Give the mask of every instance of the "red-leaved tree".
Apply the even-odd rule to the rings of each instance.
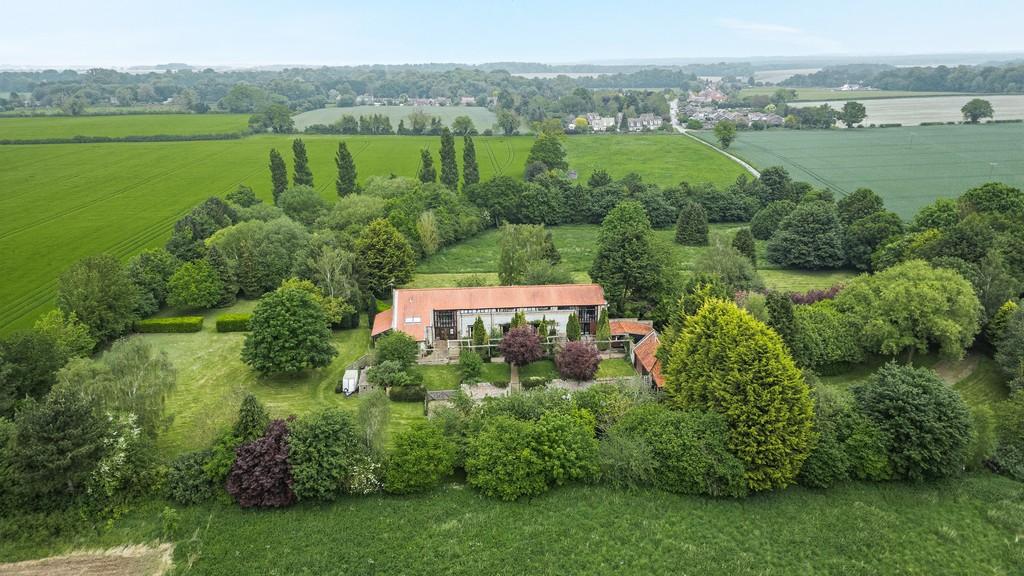
[[[532,326],[528,325],[510,329],[508,333],[504,336],[499,345],[499,350],[507,362],[520,366],[533,362],[542,358],[544,354],[538,335]]]
[[[592,380],[597,371],[600,360],[597,348],[591,344],[579,341],[569,341],[556,353],[555,362],[558,372],[561,377],[578,381]]]
[[[236,459],[226,482],[226,490],[243,507],[282,507],[294,503],[295,496],[292,490],[292,478],[288,455],[289,450],[287,440],[289,432],[287,422],[279,418],[270,422],[263,436],[236,449]]]

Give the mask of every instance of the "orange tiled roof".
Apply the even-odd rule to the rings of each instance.
[[[612,335],[647,335],[654,330],[652,323],[637,320],[623,319],[616,319],[609,322]]]
[[[418,341],[425,340],[425,327],[433,323],[433,312],[441,310],[458,310],[537,307],[554,306],[602,306],[606,304],[602,287],[596,284],[566,284],[560,285],[510,286],[457,288],[413,289],[395,289],[390,325],[408,334]],[[374,320],[376,334],[378,318]]]
[[[374,318],[371,336],[376,336],[391,329],[392,321],[392,310],[390,309],[377,313]]]
[[[656,387],[662,388],[664,384],[664,378],[662,374],[660,361],[656,357],[656,353],[660,344],[657,332],[653,332],[641,341],[634,349],[634,353],[640,363],[647,372],[651,375]]]

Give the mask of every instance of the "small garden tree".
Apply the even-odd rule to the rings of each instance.
[[[437,175],[434,167],[432,155],[429,150],[423,149],[421,152],[421,160],[418,175],[420,182],[427,183],[434,183],[437,179]]]
[[[411,336],[399,331],[393,331],[378,339],[375,345],[377,362],[381,363],[389,361],[393,361],[397,363],[404,369],[415,364],[419,354],[419,345]]]
[[[588,381],[593,379],[598,369],[600,358],[597,348],[588,343],[569,341],[556,353],[555,362],[559,375],[564,378],[579,381]]]
[[[491,355],[489,344],[489,336],[482,318],[478,316],[473,323],[471,336],[472,340],[473,350],[479,354],[483,358],[489,359]]]
[[[226,483],[227,492],[243,507],[281,507],[291,505],[295,500],[295,495],[292,489],[293,482],[288,457],[289,452],[288,439],[289,430],[286,421],[278,419],[271,422],[263,436],[237,449],[237,455]]]
[[[735,139],[737,134],[737,128],[735,123],[730,120],[722,120],[715,125],[714,132],[716,138],[723,149],[727,149]]]
[[[298,500],[331,500],[346,491],[355,461],[363,451],[358,432],[349,413],[338,408],[328,408],[300,418],[292,424],[288,439],[288,456],[293,481],[292,488]]]
[[[602,308],[599,315],[595,337],[597,341],[598,349],[603,351],[608,350],[612,334],[611,333],[610,324],[608,316],[607,308]]]
[[[543,358],[543,350],[536,330],[530,326],[520,326],[509,330],[499,344],[499,350],[508,363],[521,366]]]
[[[732,243],[732,247],[741,254],[747,257],[752,264],[756,266],[757,262],[756,246],[754,237],[749,228],[741,228],[734,237]]]
[[[569,341],[579,341],[581,337],[581,326],[578,317],[575,313],[571,313],[567,321],[566,328],[566,336]]]
[[[206,259],[183,263],[168,280],[168,304],[174,308],[189,310],[201,310],[213,307],[218,304],[222,297],[223,286],[220,277],[217,272]]]
[[[338,353],[331,344],[327,318],[321,306],[306,290],[283,288],[264,296],[256,307],[250,320],[250,332],[246,337],[242,352],[242,361],[262,374],[281,372],[295,373],[308,367],[317,368],[327,366]]]
[[[680,244],[695,246],[706,246],[708,242],[708,221],[706,212],[702,206],[695,202],[689,201],[680,208],[676,229],[675,241]]]
[[[943,382],[933,370],[890,363],[880,369],[866,384],[854,388],[854,395],[860,409],[881,428],[885,435],[887,451],[897,477],[915,480],[937,478],[959,474],[966,463],[971,440],[971,416],[958,392]]]
[[[793,482],[811,448],[813,408],[807,385],[778,335],[731,302],[711,298],[696,314],[688,319],[679,338],[673,345],[665,372],[666,380],[665,389],[672,402],[680,406],[715,411],[723,416],[729,428],[728,448],[744,465],[748,488],[757,491],[786,486]]]

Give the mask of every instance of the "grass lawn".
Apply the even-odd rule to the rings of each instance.
[[[159,350],[165,351],[178,372],[177,386],[167,400],[167,412],[173,419],[171,426],[159,439],[158,448],[162,457],[170,458],[182,452],[204,448],[224,429],[233,423],[240,402],[245,393],[253,393],[263,402],[273,417],[304,414],[328,406],[337,406],[354,411],[361,399],[358,394],[348,398],[334,391],[346,365],[367,352],[370,331],[365,327],[335,332],[331,341],[339,353],[330,366],[319,370],[308,370],[294,377],[279,376],[261,377],[239,360],[245,333],[215,333],[215,317],[225,312],[249,311],[255,303],[242,301],[232,308],[207,312],[203,332],[188,334],[148,334],[131,336],[145,340]],[[423,417],[421,404],[391,402],[391,431],[398,430]]]
[[[545,359],[528,364],[524,366],[520,366],[518,370],[520,381],[535,377],[541,377],[547,379],[554,379],[559,377],[553,360]]]
[[[113,116],[45,117],[0,118],[0,139],[37,140],[55,138],[69,138],[77,136],[104,136],[109,137],[237,133],[248,131],[248,114],[125,114]]]
[[[620,358],[602,360],[599,365],[596,378],[615,378],[636,376],[637,374],[634,368],[626,359]]]
[[[498,242],[499,231],[492,229],[464,242],[443,249],[418,265],[416,274],[409,287],[424,288],[457,286],[459,281],[471,276],[479,276],[489,284],[498,285],[497,267],[499,256]],[[575,282],[590,282],[588,271],[596,254],[599,225],[564,225],[550,228],[555,243],[562,257],[562,265],[572,272]],[[816,272],[776,269],[765,260],[765,242],[758,241],[760,272],[768,288],[792,291],[804,291],[814,288],[826,288],[851,278],[855,273],[846,270]],[[705,248],[680,245],[674,242],[675,228],[655,230],[654,236],[667,250],[671,259],[670,266],[683,272],[691,270]],[[737,231],[747,224],[726,223],[710,225],[710,242],[730,242]]]
[[[454,484],[417,497],[348,497],[326,506],[305,504],[279,510],[252,511],[219,502],[179,509],[181,520],[173,534],[177,570],[197,575],[332,574],[370,575],[375,574],[560,574],[601,575],[637,574],[768,575],[799,574],[845,575],[904,574],[1020,574],[1024,561],[1024,484],[986,473],[930,483],[849,483],[822,491],[797,488],[738,500],[680,496],[652,490],[630,493],[599,486],[568,486],[511,504],[487,498],[466,487]],[[162,501],[151,501],[131,511],[100,532],[56,540],[48,534],[19,530],[0,540],[0,560],[15,560],[43,556],[69,549],[103,547],[160,540]]]
[[[674,186],[683,181],[694,182],[711,182],[722,186],[734,183],[737,177],[746,172],[742,167],[718,152],[678,134],[632,135],[609,135],[575,136],[566,138],[565,145],[570,167],[578,172],[580,180],[584,182],[594,170],[603,169],[616,179],[620,178],[631,172],[639,173],[646,181],[663,186]]]
[[[421,365],[414,368],[423,375],[423,382],[428,390],[454,390],[459,388],[461,383],[461,376],[457,363],[447,365]],[[508,382],[510,378],[510,366],[506,363],[483,363],[480,381],[487,382]]]
[[[939,198],[955,198],[971,187],[995,180],[1017,187],[1024,187],[1024,158],[1020,144],[1024,139],[1024,124],[990,125],[918,126],[901,128],[841,130],[775,130],[741,132],[730,148],[730,152],[759,168],[780,165],[785,167],[794,179],[829,188],[841,196],[863,187],[872,189],[884,199],[886,207],[908,221],[922,207]],[[700,131],[699,136],[709,141],[714,140],[710,131]]]

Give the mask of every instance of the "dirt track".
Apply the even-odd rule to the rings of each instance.
[[[162,544],[155,547],[140,545],[129,546],[102,551],[83,551],[41,559],[0,565],[0,576],[159,576],[168,572],[172,566],[173,544]]]

